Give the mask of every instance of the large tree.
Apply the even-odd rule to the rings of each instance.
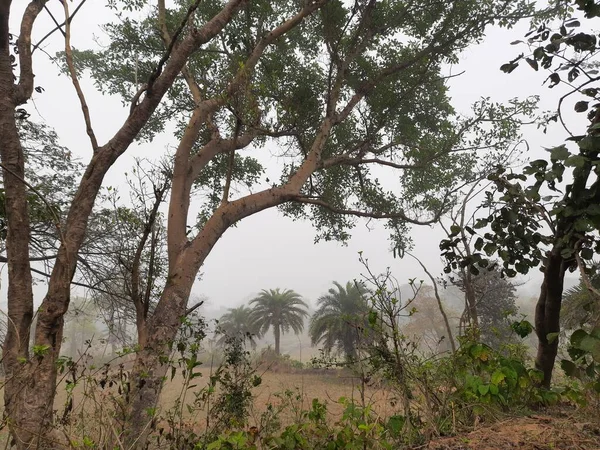
[[[345,286],[334,281],[334,288],[330,288],[327,294],[320,296],[317,301],[319,307],[310,319],[309,332],[313,346],[321,344],[326,352],[336,349],[347,357],[355,357],[362,341],[367,339],[369,304],[365,296],[367,289],[363,284],[356,282],[347,282]]]
[[[163,363],[188,308],[187,302],[198,271],[225,230],[244,218],[271,207],[284,206],[285,213],[313,218],[321,237],[346,239],[354,216],[386,219],[396,239],[404,237],[407,224],[431,223],[442,213],[457,179],[469,176],[477,150],[503,149],[516,138],[520,115],[529,105],[512,104],[504,109],[482,100],[471,117],[458,116],[451,107],[441,66],[455,61],[462,50],[481,39],[488,24],[508,25],[532,11],[527,0],[400,1],[391,2],[315,0],[304,2],[237,0],[175,3],[124,0],[106,2],[118,18],[104,27],[106,41],[101,49],[75,53],[71,46],[71,23],[82,4],[70,12],[70,2],[31,1],[26,7],[17,31],[11,29],[12,1],[0,1],[0,155],[5,191],[9,326],[4,344],[5,410],[17,447],[56,447],[63,436],[52,432],[52,408],[65,313],[69,309],[70,289],[94,205],[107,172],[134,141],[143,143],[164,130],[176,129],[168,218],[166,282],[146,323],[146,340],[138,351],[132,377],[127,429],[129,441],[143,445],[150,430],[148,411],[154,411],[167,367]],[[43,355],[30,358],[28,344],[33,318],[33,303],[30,252],[32,232],[29,204],[36,196],[26,182],[24,151],[16,120],[44,75],[33,78],[34,59],[43,55],[32,44],[32,29],[41,13],[66,17],[45,39],[64,39],[63,64],[77,94],[92,155],[59,224],[59,248],[51,269],[47,291],[38,314],[34,342]],[[107,142],[99,142],[79,76],[88,67],[100,91],[120,95],[129,108],[127,116]],[[265,148],[280,149],[281,170],[279,180],[261,180],[262,166],[250,154]],[[385,170],[402,179],[401,186],[391,194],[376,177]],[[192,192],[206,193],[200,205],[196,221],[189,217]]]
[[[300,334],[304,328],[304,320],[308,315],[308,305],[304,302],[299,294],[292,290],[284,289],[283,291],[278,288],[276,289],[264,290],[256,297],[249,302],[252,307],[251,321],[253,328],[257,331],[259,335],[264,336],[272,327],[275,344],[275,353],[280,356],[280,341],[281,335],[291,330],[296,334]]]
[[[479,218],[474,228],[482,230],[475,244],[475,252],[467,258],[457,257],[452,250],[455,244],[447,240],[443,245],[452,267],[470,267],[475,270],[491,264],[487,257],[497,254],[502,262],[502,272],[509,276],[527,273],[533,267],[540,267],[543,277],[535,313],[535,331],[539,341],[535,367],[544,373],[543,386],[550,387],[559,343],[560,319],[565,276],[568,271],[579,270],[588,290],[595,291],[589,276],[594,254],[600,252],[600,241],[598,233],[600,229],[600,174],[598,170],[600,158],[600,101],[597,72],[598,58],[600,51],[596,35],[591,31],[575,32],[582,22],[573,17],[556,24],[542,24],[527,33],[527,42],[519,41],[514,43],[527,45],[529,54],[523,53],[499,68],[506,73],[512,73],[522,61],[533,70],[546,69],[551,73],[545,80],[550,89],[563,84],[568,90],[557,99],[557,108],[543,120],[546,129],[558,123],[568,135],[567,142],[549,150],[549,157],[530,161],[521,172],[501,167],[489,177],[495,187],[488,192],[484,204],[488,214]],[[575,112],[588,114],[583,134],[574,134],[567,122],[564,107],[572,99],[577,100],[573,106]],[[572,3],[585,13],[585,18],[595,19],[600,16],[600,7],[594,2],[576,0]],[[466,232],[466,228],[459,227],[454,235]]]

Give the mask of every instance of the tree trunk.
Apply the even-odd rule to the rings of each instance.
[[[281,333],[280,326],[279,324],[275,324],[274,327],[275,351],[276,355],[281,355],[280,348],[280,337]]]
[[[0,7],[0,155],[4,188],[4,200],[7,223],[6,249],[8,264],[8,311],[7,330],[3,350],[3,361],[6,380],[4,400],[5,413],[12,419],[8,422],[12,436],[17,439],[17,448],[24,448],[20,441],[30,442],[43,426],[51,412],[37,410],[35,405],[20,401],[35,389],[37,380],[26,383],[26,375],[32,367],[28,364],[30,328],[33,320],[33,304],[32,281],[29,258],[30,226],[28,213],[27,188],[24,182],[24,157],[16,125],[13,76],[9,53],[8,26],[10,2],[1,2]]]
[[[127,420],[126,440],[129,448],[145,448],[148,437],[152,429],[151,425],[157,406],[165,375],[169,367],[172,345],[180,328],[181,320],[186,315],[187,303],[201,261],[190,262],[184,253],[175,267],[179,271],[170,275],[153,315],[144,322],[143,337],[145,345],[141,346],[136,358],[131,378],[129,405],[129,416]]]
[[[464,273],[464,278],[465,296],[467,305],[468,315],[471,327],[473,328],[473,331],[478,338],[479,335],[479,325],[477,307],[477,299],[474,287],[473,286],[472,274],[467,269]]]
[[[541,385],[546,388],[550,388],[553,369],[558,349],[559,340],[557,335],[560,331],[560,313],[564,280],[567,265],[565,261],[560,255],[560,250],[555,247],[548,255],[544,272],[544,277],[535,311],[535,324],[537,337],[539,342],[535,364],[537,369],[543,371],[544,377]],[[547,336],[551,333],[557,334],[549,340]]]

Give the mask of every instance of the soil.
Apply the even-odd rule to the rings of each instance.
[[[600,423],[597,410],[594,414],[590,413],[585,415],[560,412],[526,416],[522,417],[515,417],[487,426],[481,426],[472,432],[449,438],[443,438],[437,439],[419,448],[431,450],[499,450],[510,449],[533,450],[600,450]]]

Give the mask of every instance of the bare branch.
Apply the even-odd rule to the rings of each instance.
[[[403,211],[399,211],[390,213],[371,212],[348,209],[340,208],[334,206],[320,199],[301,196],[302,195],[292,196],[291,201],[319,206],[337,214],[350,215],[369,218],[380,219],[400,219],[408,223],[419,225],[429,225],[437,222],[442,214],[443,210],[436,212],[433,218],[424,221],[408,217]]]
[[[448,318],[443,306],[441,298],[439,294],[437,282],[424,264],[420,259],[408,252],[404,252],[408,255],[417,261],[431,281],[433,286],[434,290],[435,297],[438,304],[438,308],[443,318],[446,328],[450,342],[453,354],[456,350],[456,346]]]
[[[200,301],[196,304],[191,307],[189,307],[186,311],[185,315],[188,316],[198,308],[204,304],[204,300]]]
[[[115,292],[110,292],[101,288],[84,283],[77,282],[75,281],[71,281],[70,284],[92,290],[102,293],[110,295],[115,295]],[[32,267],[30,270],[35,273],[43,276],[47,278],[51,278],[51,274],[49,274],[40,270],[36,269]],[[123,300],[129,300],[128,298],[122,297]]]
[[[87,0],[82,0],[70,16],[67,21],[66,21],[61,24],[57,24],[57,26],[49,32],[32,47],[32,54],[38,49],[45,40],[58,30],[62,31],[62,27],[68,22],[70,23],[73,19],[82,6],[86,3]],[[64,36],[64,31],[63,34]]]
[[[64,242],[64,238],[59,218],[55,211],[43,195],[33,186],[28,182],[13,171],[4,164],[0,162],[0,167],[13,176],[30,189],[44,204],[49,213],[51,214],[54,220],[54,224],[59,234],[59,238],[61,242]]]
[[[96,152],[98,149],[98,143],[93,130],[88,106],[86,101],[78,79],[73,60],[72,49],[70,43],[71,30],[69,16],[68,2],[66,0],[62,2],[64,8],[65,18],[65,29],[64,33],[65,37],[65,53],[66,61],[70,76],[80,102],[81,107],[86,126],[86,131],[90,139],[93,151]]]

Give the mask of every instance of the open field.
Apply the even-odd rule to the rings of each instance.
[[[441,437],[417,448],[435,450],[493,450],[513,449],[538,450],[567,449],[592,450],[600,449],[600,425],[597,415],[585,415],[569,408],[561,408],[499,418],[498,422],[474,424],[473,429],[451,437]],[[338,401],[343,397],[371,405],[374,413],[382,419],[399,412],[392,391],[382,386],[367,386],[363,397],[360,387],[360,380],[341,370],[300,370],[289,372],[277,372],[266,370],[259,371],[263,382],[254,390],[254,402],[250,413],[249,426],[261,426],[261,416],[270,404],[276,409],[284,405],[279,416],[282,427],[295,421],[298,411],[309,409],[313,398],[327,404],[329,420],[333,423],[340,419],[345,407]],[[108,398],[108,392],[97,389],[93,400],[89,393],[85,394],[85,382],[73,391],[75,401],[73,414],[78,415],[84,409],[93,408],[93,404]],[[182,378],[177,374],[173,380],[166,383],[159,406],[163,415],[173,408],[182,391]],[[185,401],[189,403],[193,401],[194,395],[205,387],[211,374],[211,368],[207,367],[199,370],[202,376],[194,380],[195,386],[186,392]],[[192,413],[184,412],[184,421],[192,428],[200,432],[206,425],[206,414],[200,410]],[[60,416],[67,394],[63,385],[58,390],[55,404]],[[0,443],[4,449],[7,437],[7,429],[0,431]]]

